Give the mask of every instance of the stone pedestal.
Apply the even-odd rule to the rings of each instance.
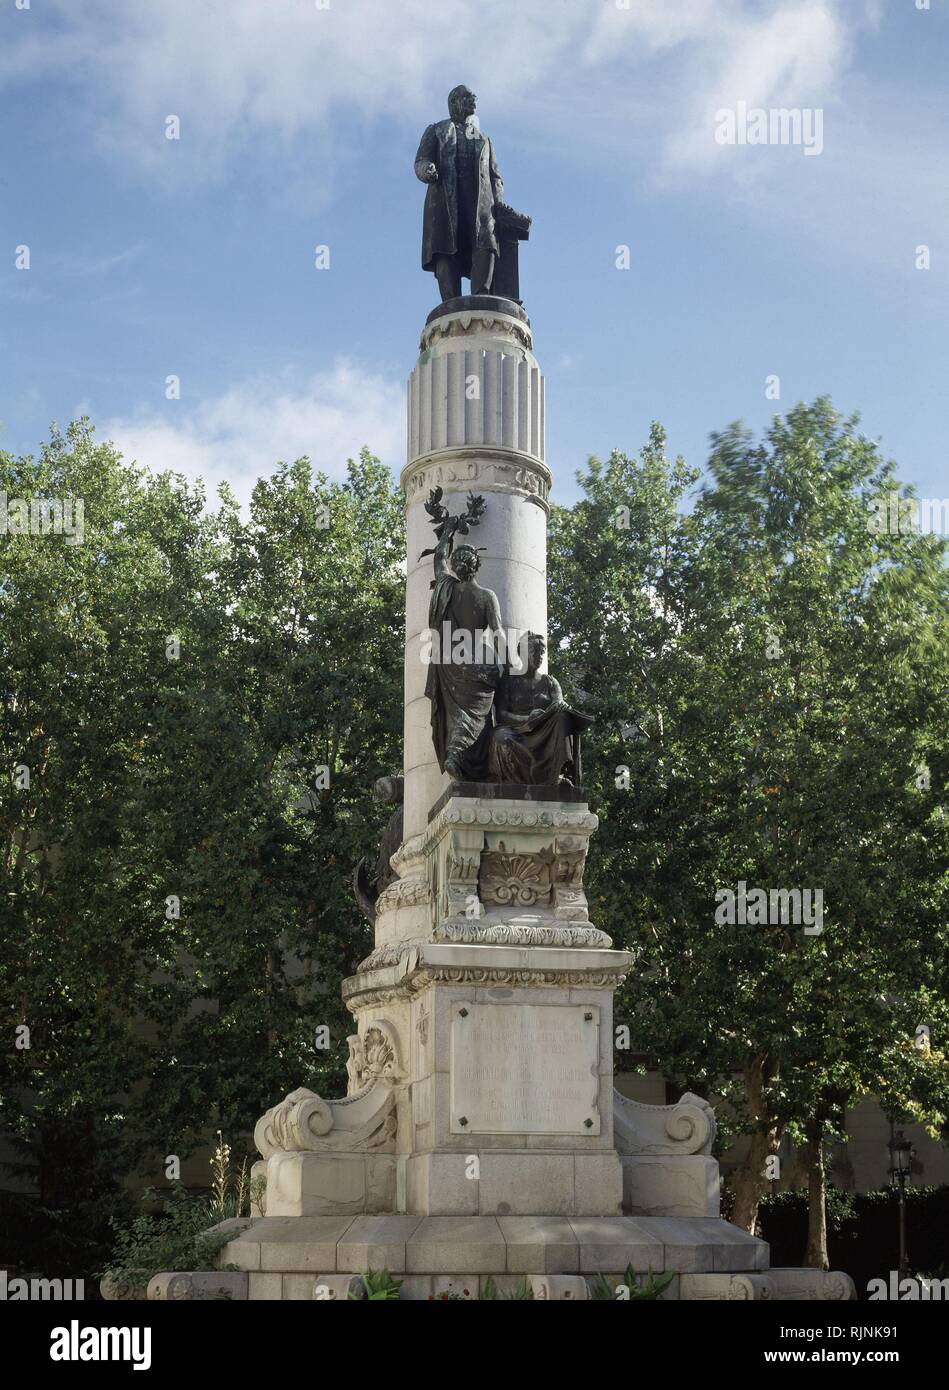
[[[429,1215],[585,1215],[621,1212],[622,1168],[613,1147],[612,993],[628,962],[626,953],[603,949],[428,942],[386,952],[387,964],[372,962],[343,986],[347,1003],[359,1018],[385,1009],[389,1020],[408,1038],[406,1075],[399,1106],[398,1153],[404,1174],[400,1210]]]

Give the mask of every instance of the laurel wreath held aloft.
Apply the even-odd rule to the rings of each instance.
[[[435,529],[435,534],[439,543],[446,539],[453,541],[456,535],[467,536],[471,527],[478,525],[486,509],[484,497],[468,492],[466,512],[459,516],[451,516],[446,506],[442,502],[443,490],[440,486],[431,490],[429,497],[424,506]],[[420,553],[419,560],[435,553],[435,548],[429,548]]]

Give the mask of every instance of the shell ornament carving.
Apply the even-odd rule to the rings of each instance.
[[[486,851],[482,856],[479,886],[481,901],[504,906],[529,907],[542,903],[549,903],[552,885],[551,880],[552,849],[534,854],[507,853],[502,841],[497,851]]]

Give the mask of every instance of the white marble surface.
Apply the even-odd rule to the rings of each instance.
[[[513,1000],[509,1003],[461,1003],[454,1006],[451,1031],[451,1132],[458,1134],[571,1134],[591,1136],[599,1133],[599,1010],[593,1006],[535,1005]]]

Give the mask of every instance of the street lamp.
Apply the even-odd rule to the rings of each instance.
[[[888,1145],[891,1157],[891,1165],[889,1171],[892,1180],[898,1187],[899,1235],[899,1272],[902,1276],[910,1271],[907,1252],[905,1190],[906,1182],[911,1179],[911,1164],[914,1153],[912,1143],[906,1139],[902,1129],[891,1133],[891,1138]]]

